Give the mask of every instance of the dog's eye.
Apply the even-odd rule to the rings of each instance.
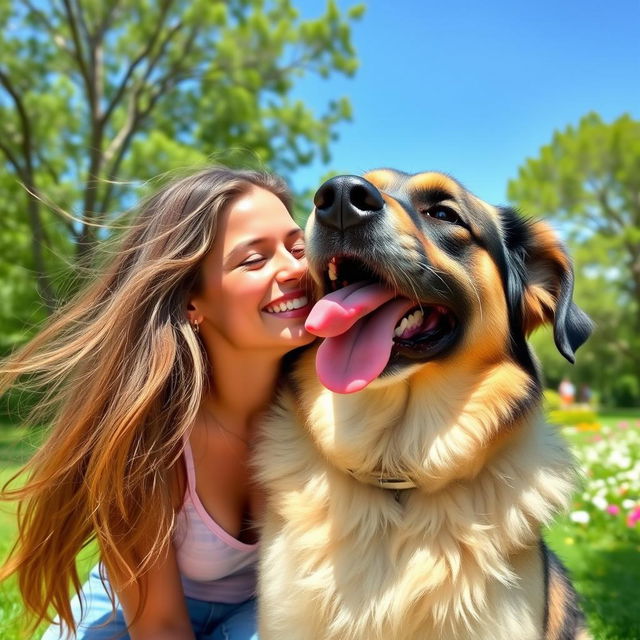
[[[455,224],[460,222],[460,219],[457,213],[452,209],[448,207],[441,205],[436,205],[423,212],[429,216],[438,220]]]

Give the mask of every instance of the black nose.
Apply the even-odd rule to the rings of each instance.
[[[377,188],[366,180],[357,176],[344,175],[335,177],[327,181],[319,188],[314,197],[314,202],[316,209],[316,217],[319,222],[325,225],[341,231],[368,221],[382,210],[385,202]]]

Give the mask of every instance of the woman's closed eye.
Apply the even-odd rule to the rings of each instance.
[[[304,243],[297,243],[297,244],[293,246],[290,250],[290,252],[295,258],[300,259],[304,257],[305,255],[305,247]]]
[[[250,268],[256,268],[263,265],[267,259],[264,255],[260,254],[252,254],[243,260],[239,265],[239,267]]]

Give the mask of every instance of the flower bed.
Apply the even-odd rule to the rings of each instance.
[[[579,423],[562,430],[574,444],[574,450],[584,473],[583,490],[577,494],[569,517],[571,521],[587,530],[598,530],[600,535],[606,531],[616,539],[629,536],[629,530],[640,531],[640,420],[619,420],[611,425],[598,422]]]

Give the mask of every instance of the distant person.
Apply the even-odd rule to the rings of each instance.
[[[575,386],[570,379],[565,377],[562,380],[558,388],[558,390],[561,400],[562,406],[566,408],[570,406],[574,403],[575,399]]]
[[[587,383],[581,385],[578,399],[580,403],[588,407],[591,405],[593,394],[591,389]]]
[[[26,466],[26,481],[13,484],[2,497],[20,500],[19,539],[0,573],[0,580],[15,573],[27,611],[35,624],[57,612],[57,619],[43,636],[48,640],[66,637],[89,640],[128,638],[135,640],[256,640],[256,570],[258,534],[255,524],[264,497],[253,481],[249,460],[257,422],[270,404],[287,353],[314,340],[303,325],[310,309],[303,232],[290,216],[290,194],[281,179],[262,173],[212,168],[169,184],[144,203],[110,264],[75,302],[55,316],[50,326],[0,366],[0,393],[25,374],[30,385],[41,382],[56,410],[49,438]],[[76,554],[96,539],[100,561],[82,587],[76,568]]]

